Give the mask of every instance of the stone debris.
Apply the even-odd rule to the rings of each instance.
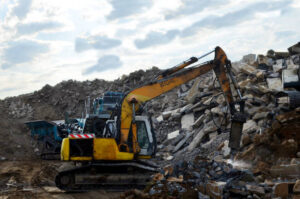
[[[188,114],[186,114],[182,116],[181,121],[181,127],[182,129],[191,130],[194,123],[194,114],[192,113]]]
[[[145,115],[151,115],[153,126],[157,139],[157,153],[154,159],[163,169],[153,177],[153,181],[144,191],[132,190],[124,193],[121,198],[244,198],[252,199],[257,198],[299,198],[300,194],[300,135],[300,108],[297,108],[297,96],[291,97],[285,92],[297,92],[299,85],[300,43],[288,48],[288,52],[277,52],[271,49],[264,55],[257,55],[251,54],[244,56],[242,60],[232,63],[232,70],[242,93],[245,98],[245,112],[248,121],[244,124],[240,148],[237,152],[229,147],[229,137],[231,117],[219,84],[212,72],[206,74],[145,104],[141,112]],[[88,95],[95,98],[105,91],[113,91],[126,92],[144,82],[152,79],[160,73],[159,69],[155,67],[147,71],[140,70],[111,82],[99,80],[80,82],[69,80],[54,86],[47,85],[40,90],[30,94],[6,99],[1,101],[0,108],[3,118],[0,122],[4,128],[3,137],[18,137],[24,132],[24,127],[16,125],[13,129],[11,121],[18,122],[37,119],[53,120],[64,117],[64,112],[69,112],[71,117],[81,117],[85,99]],[[3,150],[0,151],[0,161],[15,158],[23,158],[24,153],[28,152],[28,156],[36,157],[33,151],[39,152],[39,148],[28,141],[29,137],[19,137],[23,142],[12,139],[2,143]],[[14,178],[8,178],[5,182],[4,187],[14,187],[18,185]],[[42,188],[48,193],[57,191],[52,189],[53,184],[49,183],[49,187]],[[17,153],[22,148],[21,154]],[[234,97],[238,99],[234,91]]]
[[[175,131],[168,134],[168,139],[172,139],[178,136],[180,131],[178,130]]]
[[[299,186],[300,171],[300,138],[296,132],[300,132],[300,111],[290,106],[288,96],[277,98],[278,93],[285,91],[287,82],[298,81],[293,75],[298,75],[299,63],[293,60],[299,60],[300,53],[291,55],[285,52],[276,52],[271,50],[265,55],[257,55],[251,54],[243,57],[241,61],[232,63],[233,70],[243,95],[246,99],[245,110],[248,118],[243,127],[243,132],[239,152],[233,153],[228,145],[230,126],[230,118],[223,95],[218,92],[219,85],[212,76],[197,78],[193,85],[181,92],[188,92],[184,99],[182,106],[169,107],[168,112],[179,110],[181,124],[180,129],[185,131],[180,136],[172,137],[174,142],[168,145],[165,141],[163,149],[173,158],[168,163],[169,172],[160,172],[160,179],[154,179],[152,187],[148,193],[153,198],[166,195],[170,198],[175,197],[183,198],[188,194],[194,193],[193,198],[270,198],[279,197],[283,198],[294,197],[300,197]],[[282,180],[287,180],[291,183],[286,190],[281,192]],[[162,123],[169,123],[173,120],[171,116]],[[177,187],[177,193],[172,190]]]
[[[280,78],[267,78],[267,80],[268,88],[274,90],[281,91],[283,89],[282,86],[282,82]]]

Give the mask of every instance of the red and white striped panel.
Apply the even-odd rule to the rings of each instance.
[[[69,134],[69,136],[67,137],[72,138],[84,138],[82,139],[90,138],[94,138],[95,136],[95,134]]]

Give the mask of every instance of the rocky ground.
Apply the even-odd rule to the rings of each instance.
[[[65,194],[54,188],[53,180],[57,170],[63,163],[57,162],[41,161],[36,154],[36,144],[30,137],[29,130],[23,125],[25,121],[38,119],[51,120],[63,119],[65,111],[69,113],[71,117],[81,117],[84,107],[84,102],[89,95],[92,99],[98,97],[105,91],[118,91],[125,92],[150,80],[157,76],[161,72],[157,67],[147,71],[139,71],[110,82],[99,80],[80,82],[69,80],[52,87],[47,85],[40,90],[29,94],[4,99],[0,101],[1,126],[0,135],[6,139],[1,139],[0,164],[0,198],[94,198],[101,196],[108,198],[247,198],[296,198],[300,197],[300,163],[300,109],[289,103],[281,92],[286,89],[284,85],[295,79],[299,70],[299,53],[293,49],[289,52],[280,52],[268,51],[267,56],[251,54],[243,57],[241,61],[233,63],[232,68],[246,102],[245,111],[248,120],[244,125],[241,143],[241,149],[236,153],[231,153],[228,143],[230,126],[230,114],[227,109],[226,103],[213,73],[208,73],[147,103],[144,109],[152,116],[158,142],[158,151],[154,160],[161,166],[162,170],[153,177],[153,182],[145,191],[131,190],[123,194],[99,192],[95,192],[80,194]],[[295,88],[287,88],[292,92]]]

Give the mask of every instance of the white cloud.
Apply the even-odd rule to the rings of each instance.
[[[31,40],[18,40],[16,41],[8,42],[7,49],[6,47],[3,51],[2,58],[4,62],[1,67],[4,69],[7,69],[17,64],[33,61],[38,55],[45,53],[49,51],[49,46],[46,44],[39,42],[38,42]]]
[[[80,52],[85,51],[91,49],[108,49],[116,47],[121,45],[121,40],[109,38],[106,36],[98,35],[94,35],[92,36],[84,37],[80,37],[76,38],[75,45],[75,50],[76,52]]]
[[[153,32],[148,33],[144,39],[139,39],[135,40],[135,43],[136,47],[140,49],[159,45],[166,44],[170,42],[178,35],[179,31],[180,30],[169,30],[169,31],[165,33],[157,32],[151,31]]]
[[[36,33],[41,31],[54,30],[63,27],[63,24],[55,21],[45,21],[41,22],[37,22],[25,23],[21,23],[17,25],[17,34],[22,35],[24,35]]]
[[[85,69],[83,72],[83,75],[86,75],[97,72],[101,72],[109,70],[113,70],[118,68],[122,66],[122,62],[121,62],[119,57],[114,55],[106,55],[98,59],[98,61],[97,64],[94,65]]]
[[[25,18],[29,11],[32,3],[32,0],[18,0],[17,3],[17,4],[13,9],[11,14],[12,16],[16,16],[20,19],[21,19]]]
[[[208,2],[192,0],[171,0],[173,2],[157,0],[131,0],[127,1],[113,0],[55,0],[47,1],[41,0],[25,1],[19,0],[13,1],[1,0],[0,15],[0,97],[28,92],[41,88],[45,84],[53,85],[63,80],[73,79],[80,80],[99,78],[111,80],[139,69],[146,69],[156,66],[163,68],[171,67],[192,56],[199,56],[219,45],[223,48],[232,61],[240,59],[246,53],[265,53],[270,49],[286,51],[287,47],[299,41],[300,36],[299,17],[299,11],[300,3],[296,0],[276,0],[267,2],[262,0],[224,0],[220,6],[220,0],[213,0]],[[11,79],[16,79],[12,83]]]
[[[175,18],[193,14],[199,12],[200,12],[209,7],[218,7],[228,3],[228,0],[210,0],[206,1],[192,0],[182,0],[182,4],[181,5],[178,9],[174,11],[170,11],[165,15],[165,19],[173,19]]]
[[[111,20],[118,19],[125,17],[127,17],[134,14],[140,13],[152,6],[152,1],[150,0],[128,0],[124,1],[116,0],[112,0],[110,1],[113,8],[113,9],[109,15],[106,17]]]

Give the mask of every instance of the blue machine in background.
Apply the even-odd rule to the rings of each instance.
[[[93,113],[89,115],[92,116],[96,116],[102,118],[110,118],[112,112],[121,101],[124,96],[124,94],[125,93],[108,91],[104,93],[102,97],[94,99],[93,104]]]
[[[77,133],[82,130],[83,123],[82,119],[71,119],[71,121],[67,123],[63,120],[55,121],[50,121],[40,120],[25,122],[26,126],[31,130],[31,136],[37,140],[40,147],[39,147],[41,158],[44,159],[50,160],[55,159],[59,159],[60,149],[61,143],[63,138],[67,137],[71,133]]]
[[[60,158],[60,150],[62,139],[66,137],[71,133],[85,133],[83,132],[93,133],[97,134],[99,130],[99,126],[105,124],[105,121],[110,118],[112,113],[121,100],[125,94],[118,92],[113,92],[109,91],[104,93],[102,97],[94,99],[92,107],[92,113],[86,113],[86,116],[83,118],[70,119],[66,113],[65,120],[53,121],[38,120],[34,121],[29,121],[25,123],[27,127],[31,130],[31,136],[38,141],[40,153],[42,159],[51,160]]]

